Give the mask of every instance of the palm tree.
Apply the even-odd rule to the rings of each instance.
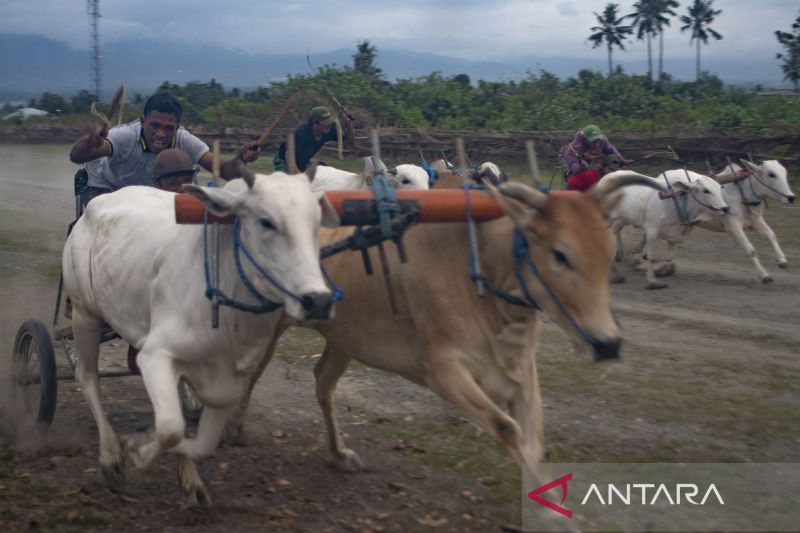
[[[634,31],[632,27],[621,25],[625,17],[618,17],[617,12],[619,4],[609,3],[606,6],[602,16],[595,12],[593,13],[596,17],[600,25],[590,28],[594,33],[588,37],[593,44],[593,48],[599,47],[605,41],[608,53],[608,58],[609,76],[613,73],[612,55],[613,47],[617,46],[622,50],[624,50],[623,40]]]
[[[780,53],[776,54],[777,59],[783,60],[781,67],[784,74],[784,79],[793,82],[795,94],[800,92],[800,17],[799,15],[791,27],[793,31],[792,33],[780,31],[775,32],[776,37],[781,45],[785,48],[786,54]]]
[[[691,29],[691,34],[690,43],[696,40],[696,80],[700,80],[700,46],[701,42],[707,44],[709,36],[717,40],[722,40],[722,35],[709,27],[715,17],[721,14],[722,10],[716,10],[711,7],[713,0],[694,0],[694,3],[688,9],[688,15],[681,16],[681,22],[685,25],[681,27],[681,32]]]
[[[651,43],[652,37],[658,33],[658,24],[656,15],[657,11],[657,7],[661,0],[637,0],[633,6],[636,11],[626,16],[633,19],[632,25],[637,31],[637,39],[646,39],[648,56],[648,76],[652,81],[652,52]]]
[[[670,18],[666,16],[674,17],[678,15],[672,10],[680,5],[676,0],[659,0],[655,6],[654,12],[657,32],[659,36],[659,54],[658,75],[658,79],[661,80],[663,72],[663,36],[665,27],[670,25]]]

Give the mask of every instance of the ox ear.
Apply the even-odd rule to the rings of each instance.
[[[191,184],[188,184],[183,186],[185,192],[198,200],[212,213],[216,216],[221,217],[236,213],[243,201],[236,195],[227,190],[211,187],[204,187]]]
[[[537,190],[519,183],[510,182],[502,184],[496,188],[489,186],[490,189],[499,192],[496,196],[505,214],[511,219],[515,226],[522,228],[530,227],[530,217],[531,211],[525,208],[525,206],[538,210],[543,208],[547,201],[547,195]]]
[[[376,171],[376,170],[380,170],[384,173],[388,173],[388,169],[382,161],[378,160],[376,161],[374,157],[364,157],[364,171],[363,176],[367,179],[371,179]]]
[[[340,219],[339,214],[327,198],[324,191],[314,191],[314,193],[318,199],[322,213],[321,223],[323,227],[334,228],[339,227],[340,223]]]

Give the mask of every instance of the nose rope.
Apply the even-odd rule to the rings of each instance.
[[[758,178],[758,173],[751,172],[750,177],[759,183],[763,186],[772,191],[778,195],[787,199],[787,200],[792,198],[792,195],[787,195],[777,190]],[[751,182],[750,187],[756,197],[763,201],[765,198],[758,195],[754,190]]]
[[[239,219],[236,219],[233,246],[233,253],[236,266],[240,279],[249,292],[259,301],[259,305],[244,303],[230,297],[212,283],[210,273],[208,253],[208,210],[204,209],[204,273],[206,285],[206,297],[211,300],[216,296],[219,304],[231,307],[235,309],[256,314],[268,313],[279,309],[284,304],[272,301],[260,294],[246,275],[242,267],[238,251]]]
[[[723,208],[718,208],[706,203],[705,203],[696,197],[692,191],[689,191],[689,195],[699,204],[705,207],[714,211],[725,212]]]
[[[581,336],[584,340],[592,346],[598,351],[602,343],[595,337],[587,332],[576,320],[550,286],[544,279],[531,257],[528,243],[520,229],[515,227],[514,232],[514,242],[513,247],[518,281],[527,299],[530,299],[529,292],[519,270],[519,264],[524,260],[529,270],[544,288],[548,295],[555,303],[559,310],[565,317],[571,325]]]
[[[473,250],[472,239],[469,239],[469,275],[473,283],[481,282],[489,291],[497,297],[513,305],[541,310],[541,308],[532,296],[523,277],[521,266],[523,262],[527,265],[528,269],[544,288],[548,295],[555,303],[560,312],[564,315],[570,324],[588,344],[592,346],[596,352],[600,350],[602,342],[581,327],[560,299],[546,282],[531,257],[527,241],[519,228],[515,227],[513,235],[512,253],[514,262],[514,271],[517,282],[523,294],[524,299],[514,296],[491,284],[487,278],[478,272],[476,250]],[[475,188],[469,184],[463,185],[466,195],[466,212],[468,221],[472,220],[470,189]]]
[[[251,292],[266,300],[266,297],[261,296],[249,280],[241,268],[238,250],[241,250],[250,263],[258,272],[265,279],[277,289],[285,295],[297,301],[302,303],[302,297],[298,296],[287,289],[281,284],[260,265],[255,260],[241,241],[240,236],[241,227],[240,220],[237,216],[234,226],[234,234],[233,247],[239,273],[242,280]]]

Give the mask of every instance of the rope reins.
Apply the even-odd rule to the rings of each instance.
[[[545,280],[531,256],[528,242],[520,229],[515,226],[513,234],[512,254],[513,254],[515,277],[524,298],[517,297],[497,287],[489,282],[488,278],[479,273],[479,268],[477,264],[477,250],[472,247],[477,245],[477,239],[468,239],[469,245],[469,275],[472,283],[481,284],[497,297],[510,304],[532,309],[542,310],[531,294],[523,277],[522,265],[526,265],[529,271],[543,287],[550,298],[556,305],[559,311],[586,342],[590,344],[597,351],[602,343],[595,337],[584,330],[569,311],[555,292]],[[466,211],[468,225],[472,220],[472,215],[469,189],[478,188],[466,183],[463,187],[466,194]]]
[[[300,303],[303,307],[307,306],[309,297],[296,295],[287,289],[255,260],[242,241],[240,236],[241,228],[240,219],[237,217],[234,223],[232,246],[233,257],[239,278],[250,294],[257,300],[259,304],[249,304],[235,299],[225,294],[220,288],[213,285],[211,278],[209,265],[208,236],[208,210],[204,209],[204,273],[206,284],[206,297],[211,300],[216,297],[220,304],[239,310],[256,314],[262,314],[274,311],[282,307],[283,303],[273,301],[260,293],[247,275],[242,265],[241,257],[242,253],[252,267],[277,290],[286,296]],[[344,295],[342,290],[332,279],[324,268],[319,265],[326,279],[333,288],[332,299],[334,303],[343,299]]]

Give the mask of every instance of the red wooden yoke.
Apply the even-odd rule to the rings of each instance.
[[[499,204],[492,196],[480,191],[470,191],[465,194],[464,190],[451,189],[443,190],[411,190],[397,191],[397,198],[404,212],[413,209],[419,212],[420,222],[461,222],[466,220],[466,194],[470,194],[472,218],[477,222],[495,219],[504,216]],[[369,213],[374,212],[374,197],[370,190],[361,191],[329,191],[325,193],[328,199],[343,219],[341,224],[348,225],[374,224],[378,222],[363,219]],[[176,222],[180,224],[203,224],[203,205],[189,194],[177,194],[175,200]],[[233,216],[218,219],[209,213],[209,222],[233,223]]]
[[[466,221],[466,193],[470,196],[472,219],[477,222],[487,221],[502,217],[504,213],[496,199],[484,192],[472,190],[467,193],[460,189],[406,190],[397,191],[397,198],[404,212],[415,210],[419,213],[419,222],[426,223],[461,222]],[[375,214],[373,193],[368,190],[351,190],[349,191],[326,191],[326,196],[342,218],[342,225],[365,225],[377,223],[377,219],[367,220]],[[203,205],[188,194],[177,194],[175,200],[176,222],[180,224],[203,224]],[[218,219],[209,213],[209,222],[233,223],[233,216]],[[550,191],[551,195],[576,194],[572,191]]]

